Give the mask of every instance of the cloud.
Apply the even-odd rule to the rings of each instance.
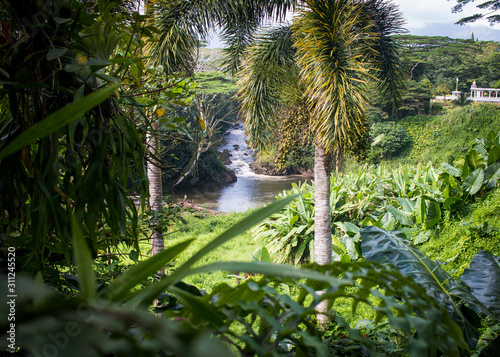
[[[393,0],[394,4],[399,4],[400,9],[406,19],[406,27],[412,35],[439,36],[446,36],[452,38],[470,38],[473,32],[479,40],[487,40],[500,41],[500,33],[499,26],[491,27],[486,20],[479,21],[465,25],[455,25],[456,22],[462,18],[479,12],[477,8],[473,4],[465,7],[464,11],[457,13],[452,13],[451,9],[456,4],[456,0],[447,1],[441,0]]]
[[[456,4],[455,0],[450,1],[438,0],[394,0],[394,4],[399,4],[400,9],[407,20],[407,24],[406,27],[411,31],[415,29],[421,29],[432,23],[454,24],[462,18],[478,12],[475,6],[466,6],[463,12],[457,13],[452,13],[452,7]],[[471,24],[471,26],[486,25],[487,21]]]
[[[466,5],[463,12],[457,13],[452,13],[452,7],[456,4],[456,0],[392,0],[394,4],[398,4],[401,12],[406,20],[405,28],[413,35],[432,36],[446,36],[452,38],[470,38],[472,33],[481,40],[487,40],[500,41],[500,25],[491,27],[486,20],[479,21],[463,26],[454,24],[462,18],[479,12],[474,3]],[[209,43],[209,47],[214,48],[223,46],[223,44],[215,34]]]

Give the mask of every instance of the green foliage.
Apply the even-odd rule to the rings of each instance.
[[[2,54],[0,58],[0,138],[1,157],[0,166],[0,219],[1,229],[9,243],[19,248],[19,255],[27,257],[24,268],[33,271],[70,260],[71,211],[75,208],[75,214],[82,221],[84,230],[91,233],[86,239],[92,254],[96,255],[98,250],[121,241],[137,245],[136,241],[126,236],[127,219],[137,220],[136,207],[128,195],[132,190],[144,192],[142,135],[133,120],[129,119],[126,109],[130,103],[124,96],[130,89],[119,84],[135,80],[133,68],[138,68],[140,59],[126,51],[127,47],[135,48],[141,41],[133,36],[136,28],[142,26],[143,15],[132,19],[125,13],[126,4],[105,6],[102,2],[83,5],[77,2],[56,1],[50,10],[45,2],[30,2],[2,8],[2,19],[7,24],[2,35]],[[99,234],[105,226],[106,234]]]
[[[434,89],[438,84],[455,89],[457,84],[455,79],[459,77],[458,90],[468,93],[474,80],[482,87],[488,87],[494,84],[500,77],[500,72],[498,68],[498,63],[500,56],[499,43],[491,41],[487,42],[483,41],[477,42],[466,39],[451,39],[446,37],[401,35],[396,38],[402,49],[402,54],[407,59],[410,70],[410,78],[414,81],[421,82],[423,78],[427,78]]]
[[[431,238],[420,246],[421,250],[432,259],[441,261],[445,269],[451,273],[454,277],[458,278],[469,265],[472,259],[481,249],[496,255],[500,255],[500,224],[499,226],[500,219],[499,215],[500,209],[500,192],[497,188],[494,192],[479,199],[477,203],[472,203],[468,205],[457,205],[451,206],[448,212],[445,212],[443,221],[440,225],[440,230],[433,233]]]
[[[19,301],[24,307],[16,316],[16,345],[21,351],[42,354],[48,350],[83,355],[133,354],[190,356],[207,355],[206,348],[210,348],[209,355],[226,356],[232,355],[225,344],[207,336],[215,334],[243,354],[262,354],[279,355],[283,353],[328,355],[328,346],[323,343],[321,331],[314,325],[315,307],[325,299],[332,308],[337,299],[351,298],[354,312],[359,303],[367,304],[377,312],[377,322],[386,318],[391,326],[401,332],[409,355],[433,355],[440,351],[450,356],[458,355],[460,349],[466,347],[461,336],[455,333],[456,326],[434,300],[423,293],[422,288],[393,269],[375,264],[362,263],[338,264],[323,267],[313,266],[300,269],[266,263],[217,263],[193,267],[202,257],[293,200],[292,196],[258,210],[221,234],[167,276],[141,290],[132,289],[177,257],[192,241],[182,242],[131,268],[98,292],[92,283],[94,274],[91,265],[91,259],[77,221],[73,218],[74,250],[81,285],[79,295],[63,295],[40,283],[21,275],[17,282]],[[256,281],[248,281],[234,288],[223,285],[216,287],[211,295],[204,296],[195,288],[178,282],[187,276],[217,270],[238,270],[269,276]],[[158,317],[148,312],[146,307],[166,289],[170,301],[184,304],[181,310],[170,303],[160,310],[165,313]],[[374,351],[376,344],[351,327],[339,316],[334,319],[353,340]],[[288,294],[292,285],[300,292],[298,300],[292,300]],[[2,338],[2,347],[7,348],[7,338]],[[238,333],[237,326],[244,327],[245,333]],[[2,291],[8,286],[3,280]],[[393,296],[401,296],[400,302]],[[376,300],[366,299],[372,295]],[[4,305],[1,312],[9,307]]]
[[[491,317],[496,318],[494,314],[464,286],[454,279],[437,264],[429,259],[414,247],[405,237],[404,233],[387,232],[373,227],[361,230],[363,256],[366,260],[381,263],[390,263],[396,266],[403,275],[411,276],[426,289],[427,294],[439,301],[448,311],[452,319],[458,323],[470,348],[474,350],[480,335],[477,315],[481,313]],[[470,315],[476,313],[475,319]]]
[[[282,211],[263,222],[254,229],[255,235],[253,242],[262,243],[267,249],[275,262],[280,263],[291,263],[297,265],[310,261],[313,250],[314,232],[314,199],[312,187],[305,183],[301,185],[292,184],[293,188],[287,193],[280,196],[285,197],[290,194],[299,195],[297,199],[290,204]]]
[[[3,19],[8,22],[3,38],[0,62],[0,138],[0,182],[0,223],[4,242],[18,248],[24,269],[35,272],[41,269],[47,277],[55,266],[71,260],[71,216],[72,210],[82,223],[84,231],[90,233],[85,238],[93,257],[117,247],[122,243],[138,251],[137,208],[130,195],[140,193],[144,199],[147,186],[144,146],[146,132],[150,131],[152,121],[161,121],[163,133],[173,142],[189,135],[183,121],[166,113],[174,104],[185,106],[191,99],[193,86],[189,81],[164,76],[160,67],[146,66],[143,61],[142,50],[145,40],[150,40],[153,33],[144,16],[129,2],[112,3],[98,2],[55,1],[53,10],[44,2],[32,2],[32,6],[14,6],[2,9]],[[32,33],[25,20],[39,21],[39,14],[43,14],[43,26],[37,23]]]
[[[464,158],[459,158],[454,161],[454,167],[449,165],[443,165],[446,171],[440,175],[440,179],[446,184],[443,197],[446,199],[460,199],[464,193],[471,196],[477,194],[481,189],[488,188],[494,188],[500,176],[500,133],[495,133],[491,131],[486,139],[477,140],[475,147],[468,152]],[[450,195],[451,190],[457,190],[457,195]]]
[[[441,84],[437,86],[437,92],[440,94],[445,95],[451,93],[451,91],[447,85],[445,84]]]
[[[491,130],[496,131],[500,130],[500,111],[497,105],[473,105],[462,108],[447,110],[443,116],[417,116],[405,118],[398,122],[405,127],[412,142],[411,149],[398,159],[387,162],[394,167],[400,164],[411,164],[426,163],[430,161],[435,165],[445,162],[451,163],[455,159],[463,154],[474,143],[476,138],[486,137]]]
[[[384,159],[388,159],[397,156],[409,146],[411,141],[404,127],[394,122],[385,122],[381,123],[376,123],[371,126],[371,136],[372,146],[368,156],[368,161],[371,163],[377,163]]]
[[[432,85],[430,85],[428,81],[423,80],[419,82],[413,80],[407,81],[407,91],[403,98],[403,104],[398,108],[397,113],[397,117],[401,118],[414,115],[429,114],[430,110],[430,100],[432,97]]]
[[[440,341],[427,334],[422,341],[417,341],[434,318],[425,305],[429,303],[434,306],[433,302],[419,292],[420,288],[410,280],[400,280],[400,274],[390,268],[368,264],[359,263],[355,264],[336,264],[323,267],[311,266],[299,270],[284,266],[276,266],[277,279],[266,277],[256,281],[250,280],[236,287],[219,286],[210,296],[200,299],[206,301],[217,299],[214,304],[218,311],[225,316],[225,326],[243,326],[245,332],[237,334],[225,328],[218,333],[229,337],[241,354],[250,353],[280,355],[289,352],[299,355],[309,355],[315,351],[318,356],[329,356],[327,345],[322,341],[314,324],[315,308],[320,301],[327,299],[330,307],[335,308],[337,301],[347,297],[351,302],[354,312],[359,304],[367,304],[375,310],[380,319],[387,317],[390,324],[402,332],[406,350],[410,355],[433,354],[432,350],[439,349],[451,355],[458,353],[457,345],[466,349],[459,335],[454,336],[450,334]],[[376,342],[365,337],[356,329],[349,326],[342,318],[337,316],[334,324],[340,327],[350,338],[371,351],[376,351]],[[288,292],[291,287],[299,287],[300,293],[297,301],[291,300]],[[441,325],[449,334],[456,325],[445,317]],[[272,265],[262,265],[258,272],[268,271],[266,275],[275,275],[270,272]],[[422,318],[413,317],[411,312],[421,310]],[[392,296],[404,296],[403,303],[395,301]],[[185,311],[193,323],[198,319],[188,311]],[[374,288],[373,279],[378,280],[380,290]],[[373,303],[366,297],[375,295],[377,302]],[[326,289],[324,295],[314,292],[320,289]],[[419,332],[413,336],[410,328],[416,328]],[[384,275],[387,280],[382,281],[375,277]],[[318,273],[327,271],[327,276],[320,277]],[[247,272],[251,264],[242,264]],[[406,293],[402,293],[401,289],[408,289]],[[438,310],[430,309],[440,315]],[[302,277],[308,280],[297,280]],[[335,348],[331,340],[331,348]],[[344,350],[340,347],[337,352]]]
[[[476,146],[465,155],[455,161],[455,167],[444,162],[438,171],[431,166],[403,167],[396,170],[365,168],[344,175],[332,176],[330,190],[331,221],[334,232],[334,240],[333,253],[335,260],[341,260],[348,254],[352,260],[359,258],[359,226],[374,226],[388,230],[403,229],[408,237],[416,244],[422,244],[431,238],[434,229],[440,229],[448,214],[455,211],[459,205],[471,204],[475,197],[496,186],[499,176],[500,152],[497,148],[499,143],[498,133],[490,132],[487,139],[477,140]],[[314,203],[312,187],[306,183],[301,186],[302,196],[288,207],[266,221],[256,229],[257,237],[267,248],[275,261],[299,263],[301,259],[308,260],[307,242],[312,241],[312,234],[314,227]],[[491,234],[496,229],[483,225],[480,229],[486,234]],[[291,192],[297,192],[300,187],[295,187]]]
[[[71,123],[85,114],[101,103],[118,90],[120,86],[116,84],[107,88],[104,88],[74,102],[68,106],[59,110],[33,126],[18,136],[7,145],[0,153],[0,160],[4,159],[25,147],[31,144],[35,141],[46,136]]]
[[[469,268],[465,270],[461,278],[462,283],[466,284],[470,288],[472,293],[494,314],[500,318],[500,258],[481,250],[472,260]]]

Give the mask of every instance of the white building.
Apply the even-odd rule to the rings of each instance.
[[[500,88],[478,88],[476,82],[474,81],[471,87],[471,91],[469,96],[467,96],[467,100],[471,100],[476,102],[491,103],[500,103]],[[452,95],[441,96],[437,96],[435,100],[437,101],[456,100],[460,99],[462,92],[457,90],[456,91],[452,91]]]
[[[471,86],[471,90],[470,97],[466,98],[477,102],[481,102],[500,103],[500,88],[478,88],[475,80]]]

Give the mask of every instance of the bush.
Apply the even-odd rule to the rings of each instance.
[[[372,147],[368,156],[369,163],[377,163],[384,159],[389,159],[398,156],[405,149],[409,147],[411,141],[404,127],[394,122],[389,122],[385,123],[376,123],[371,126],[371,135]]]

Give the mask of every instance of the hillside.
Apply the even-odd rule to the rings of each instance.
[[[500,106],[485,104],[472,104],[462,107],[446,107],[442,115],[423,115],[411,116],[392,122],[385,122],[384,126],[389,129],[373,132],[372,131],[372,146],[368,155],[370,163],[393,167],[409,164],[426,164],[431,161],[434,165],[444,162],[450,163],[474,144],[476,138],[485,137],[490,130],[500,131]],[[375,145],[373,141],[381,134],[385,134]],[[382,125],[376,123],[371,127],[378,126]],[[400,132],[393,129],[399,128]]]
[[[500,43],[492,41],[478,41],[474,39],[455,39],[446,37],[405,35],[396,37],[408,67],[410,80],[407,85],[407,91],[403,97],[404,101],[395,116],[390,115],[391,109],[384,106],[376,94],[372,92],[373,105],[368,111],[369,124],[372,132],[371,145],[378,135],[384,134],[385,138],[372,146],[367,154],[369,163],[384,164],[393,167],[403,164],[450,162],[462,152],[475,138],[486,135],[488,131],[500,129],[500,116],[498,107],[472,105],[464,107],[454,107],[452,103],[442,104],[431,104],[430,99],[435,95],[452,92],[457,85],[456,79],[458,78],[458,89],[467,93],[474,79],[482,86],[497,86],[500,79]],[[312,168],[313,148],[302,134],[299,139],[307,145],[292,148],[288,145],[280,149],[280,140],[266,152],[259,153],[256,168],[269,172],[292,173],[303,172]],[[236,90],[236,78],[230,78],[222,73],[222,62],[223,50],[203,48],[200,52],[200,61],[199,72],[194,77],[201,92],[208,94],[223,93],[229,98]],[[279,139],[283,134],[283,130],[291,123],[280,123],[273,136]],[[348,161],[347,170],[357,166]],[[280,163],[280,170],[276,166],[277,159]]]

